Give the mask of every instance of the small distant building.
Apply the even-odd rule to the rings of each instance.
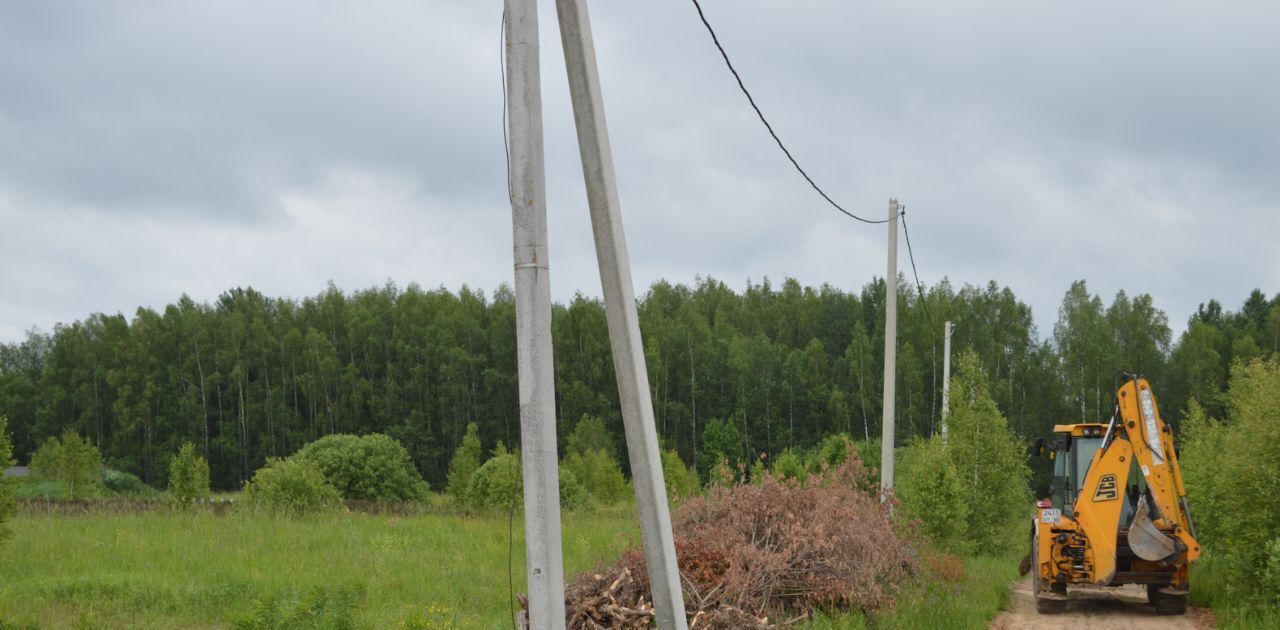
[[[29,467],[23,466],[7,467],[3,472],[3,476],[12,477],[26,477],[30,475]]]

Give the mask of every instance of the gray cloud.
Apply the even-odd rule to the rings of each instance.
[[[251,284],[271,294],[315,294],[329,278],[348,290],[386,281],[491,287],[510,278],[510,230],[503,176],[497,3],[402,2],[26,3],[0,9],[0,262],[0,339],[14,340],[28,327],[171,301],[183,292],[204,300],[231,286]],[[810,173],[849,208],[879,218],[890,195],[907,203],[922,280],[982,283],[995,277],[1033,306],[1042,335],[1049,332],[1063,291],[1078,277],[1108,299],[1118,290],[1151,293],[1177,329],[1199,302],[1216,297],[1232,308],[1254,287],[1280,291],[1280,193],[1274,175],[1280,165],[1280,84],[1268,78],[1280,61],[1280,44],[1271,34],[1280,8],[1252,3],[1162,3],[1158,9],[1109,3],[781,3],[704,0],[704,6],[758,101]],[[747,107],[686,0],[592,4],[593,18],[636,283],[712,275],[735,286],[768,275],[855,289],[884,270],[884,229],[852,223],[824,206],[781,156]],[[541,17],[553,290],[559,299],[599,289],[553,6],[543,1]]]

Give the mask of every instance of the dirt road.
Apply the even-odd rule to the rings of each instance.
[[[1185,616],[1158,616],[1147,603],[1144,588],[1132,585],[1118,588],[1073,588],[1069,593],[1067,611],[1060,615],[1041,615],[1036,612],[1029,579],[1020,580],[1014,587],[1009,604],[1010,610],[1001,614],[991,625],[991,630],[1041,630],[1057,628],[1070,628],[1074,630],[1135,630],[1158,629],[1190,630],[1216,627],[1211,613],[1206,609],[1190,608]]]

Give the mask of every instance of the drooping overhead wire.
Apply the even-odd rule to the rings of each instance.
[[[698,14],[730,72],[734,77],[740,89],[772,138],[793,166],[815,191],[829,204],[840,212],[855,220],[869,224],[885,224],[895,219],[889,218],[878,220],[868,219],[857,215],[847,210],[831,198],[809,175],[801,166],[777,134],[755,101],[719,40],[715,31],[706,17],[698,0],[692,0]]]
[[[928,302],[925,296],[922,283],[919,278],[906,220],[906,207],[902,206],[898,215],[901,222],[907,247],[914,280],[918,290],[919,297],[929,323],[931,331],[935,330],[935,324],[928,306]]]
[[[710,35],[713,42],[740,89],[772,138],[793,166],[808,183],[827,203],[848,217],[867,224],[884,224],[894,220],[901,220],[907,246],[913,275],[921,302],[930,325],[930,330],[934,329],[935,324],[919,277],[905,217],[905,205],[895,217],[878,220],[866,219],[847,210],[831,198],[808,174],[798,162],[775,131],[751,94],[720,41],[698,0],[691,0],[702,23]]]

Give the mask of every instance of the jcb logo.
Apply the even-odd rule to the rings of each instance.
[[[1105,474],[1100,478],[1096,492],[1093,501],[1098,502],[1116,500],[1118,497],[1117,482],[1114,474]]]

